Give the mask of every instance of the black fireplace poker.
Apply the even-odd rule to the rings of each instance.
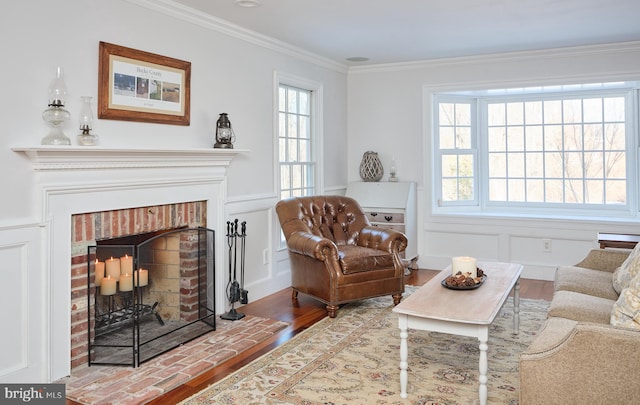
[[[235,219],[233,222],[227,221],[227,239],[229,262],[229,279],[227,285],[226,292],[227,298],[231,307],[229,311],[221,315],[221,319],[230,320],[235,321],[244,318],[245,314],[237,311],[235,308],[235,303],[240,302],[244,304],[248,303],[248,293],[244,288],[244,271],[245,249],[246,227],[246,221],[241,222],[241,233],[238,232],[238,219]],[[238,257],[237,246],[238,238],[241,238],[241,262],[240,266],[241,276],[241,283],[237,280],[237,261]]]

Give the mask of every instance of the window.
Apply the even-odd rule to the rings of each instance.
[[[637,173],[636,154],[638,131],[634,124],[637,120],[637,90],[627,84],[618,83],[609,85],[589,85],[566,88],[533,89],[437,94],[434,98],[434,150],[436,177],[434,194],[440,210],[454,210],[458,207],[475,207],[482,211],[513,209],[522,212],[528,210],[593,210],[617,211],[630,210],[638,192],[634,179]]]
[[[275,142],[277,147],[274,153],[275,164],[277,168],[276,187],[280,199],[296,196],[306,196],[318,194],[318,190],[322,190],[322,178],[321,174],[322,156],[322,107],[323,89],[322,84],[301,78],[276,72],[274,79],[274,102]],[[287,247],[282,231],[278,231],[279,246],[283,250]]]
[[[475,201],[476,195],[474,191],[476,187],[476,144],[472,124],[472,114],[475,110],[475,104],[471,102],[458,102],[452,101],[439,103],[438,114],[439,120],[438,143],[441,156],[442,201],[450,203]]]
[[[286,85],[280,84],[278,94],[278,155],[280,179],[280,198],[311,195],[315,193],[315,165],[312,135],[311,115],[312,91]]]

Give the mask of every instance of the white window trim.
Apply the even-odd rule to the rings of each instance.
[[[311,91],[310,107],[312,142],[312,158],[315,163],[314,178],[316,193],[321,194],[324,192],[324,159],[323,106],[324,100],[322,83],[311,80],[294,75],[277,71],[274,71],[273,78],[273,116],[272,123],[273,155],[272,159],[273,163],[274,181],[273,187],[278,200],[280,196],[279,132],[279,91],[280,85],[286,85]],[[287,250],[286,244],[282,244],[280,227],[276,218],[274,216],[273,236],[272,240],[275,241],[276,251],[281,253]]]
[[[273,138],[274,183],[273,187],[279,197],[280,193],[280,176],[279,153],[278,147],[279,139],[279,125],[278,97],[280,85],[287,85],[311,91],[310,112],[312,118],[311,122],[312,142],[312,157],[316,167],[314,175],[315,187],[316,192],[320,194],[324,189],[324,174],[323,131],[323,85],[321,83],[297,76],[281,72],[274,71],[273,90],[273,126],[272,130]]]
[[[640,189],[638,183],[640,176],[640,95],[639,86],[624,87],[632,92],[631,101],[627,106],[627,128],[632,127],[633,131],[627,130],[627,139],[628,147],[627,161],[633,164],[627,164],[627,179],[630,185],[627,200],[627,209],[622,210],[615,207],[607,207],[591,211],[585,208],[574,215],[568,215],[566,205],[563,209],[555,210],[547,206],[539,208],[522,208],[515,205],[509,206],[494,204],[487,204],[486,198],[476,199],[477,203],[463,206],[455,204],[443,206],[439,203],[437,187],[441,187],[441,168],[437,168],[438,162],[437,141],[433,138],[437,133],[437,121],[434,113],[435,109],[436,94],[453,93],[464,91],[475,92],[475,89],[510,88],[531,86],[516,85],[504,83],[487,84],[462,87],[458,84],[449,86],[423,86],[424,139],[425,155],[430,157],[423,168],[425,176],[432,178],[432,188],[428,191],[431,195],[431,215],[475,216],[482,217],[518,217],[568,219],[596,219],[609,220],[613,219],[628,220],[640,220]],[[477,185],[485,194],[487,189],[486,164],[476,162],[476,167],[479,178]],[[481,142],[475,145],[479,154],[486,153],[486,147],[476,133],[476,140]],[[582,82],[608,82],[601,80],[585,80]]]
[[[478,135],[472,131],[477,128],[478,122],[477,115],[472,114],[471,119],[471,147],[467,153],[473,155],[474,163],[473,171],[475,174],[473,181],[473,187],[475,191],[473,200],[465,201],[453,201],[443,204],[438,197],[437,202],[438,207],[454,207],[458,206],[471,207],[479,206],[480,202],[478,198],[481,177],[479,161],[478,157],[479,153]],[[437,159],[439,146],[439,137],[435,135],[440,132],[436,124],[439,120],[435,116],[435,102],[434,107],[433,143],[434,147],[433,151],[434,169],[433,173],[434,189],[434,193],[436,197],[441,194],[435,190],[442,190],[442,173],[441,160]],[[453,102],[469,102],[471,106],[472,111],[477,108],[475,100],[470,100],[468,96],[450,95],[438,95],[434,94],[432,100],[440,99],[440,101]]]

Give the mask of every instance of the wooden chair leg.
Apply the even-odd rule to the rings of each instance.
[[[395,294],[397,295],[392,295],[394,304],[394,306],[399,304],[400,303],[402,298],[402,294]]]
[[[326,308],[328,312],[329,318],[334,318],[336,317],[337,311],[339,308],[339,306],[333,305],[327,305]]]

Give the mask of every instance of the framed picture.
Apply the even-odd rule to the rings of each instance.
[[[108,43],[99,42],[98,118],[182,125],[190,125],[190,85],[191,63],[184,61]]]

